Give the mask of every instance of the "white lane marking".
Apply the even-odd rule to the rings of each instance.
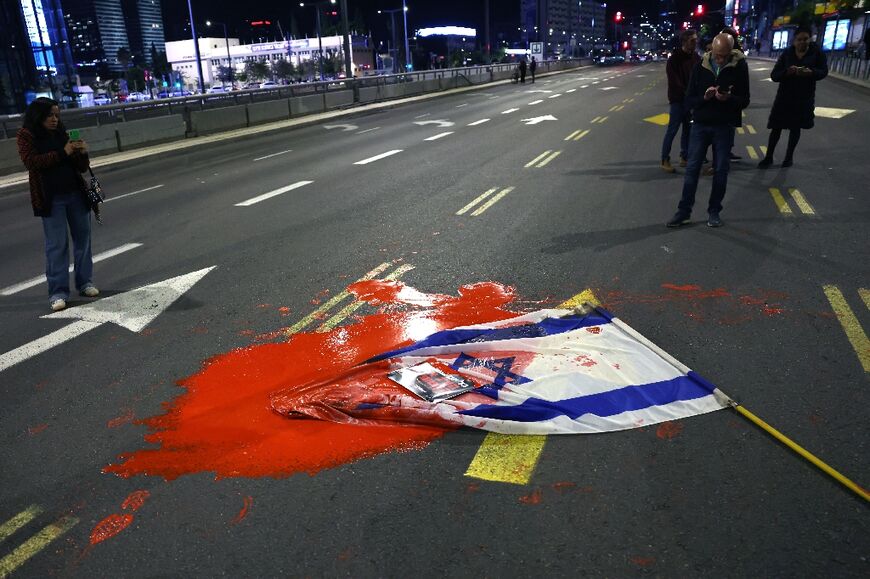
[[[313,181],[301,181],[296,183],[277,189],[236,204],[237,207],[247,207],[276,196],[301,187],[313,183]]]
[[[579,88],[586,88],[590,85],[587,84],[585,85],[583,85]]]
[[[489,100],[493,100],[499,98],[499,97],[497,94],[496,96],[492,96],[487,99]]]
[[[115,196],[105,200],[104,202],[108,202],[145,192],[163,187],[163,183],[158,185],[154,186],[117,196]]]
[[[565,92],[570,93],[574,92],[577,90],[574,88],[570,89],[569,89]]]
[[[598,84],[599,84],[600,81],[596,81],[592,83],[593,85]]]
[[[423,139],[426,141],[434,141],[452,134],[454,133],[451,131],[449,132],[445,132]]]
[[[464,104],[456,105],[455,109],[456,108],[461,108],[469,105],[467,104],[469,103],[462,103]]]
[[[354,163],[356,165],[364,165],[396,154],[401,152],[404,150],[391,150],[386,152]]]
[[[503,113],[500,114],[508,114],[520,110],[517,108],[511,108],[501,112]]]
[[[7,296],[40,284],[46,281],[45,275],[41,275],[25,281],[0,290],[0,295]],[[113,249],[111,249],[93,256],[92,261],[96,263],[123,253],[142,246],[142,243],[128,243]],[[72,273],[74,269],[74,265],[69,265],[69,272]]]
[[[275,153],[261,157],[253,159],[254,162],[270,158],[292,152],[292,150],[287,150]]]
[[[535,105],[540,103],[544,101],[542,100],[534,100],[536,101],[529,102],[528,105]]]
[[[427,113],[419,115],[418,115],[413,118],[420,119],[418,118],[423,118],[430,115],[432,113]]]
[[[608,87],[603,87],[599,90],[607,91],[608,90],[614,90],[618,88],[619,87],[610,86],[606,86]]]
[[[380,129],[382,127],[375,127],[374,128],[366,129],[358,132],[355,134],[362,134]]]
[[[554,94],[548,97],[550,99],[557,98],[561,96],[561,93],[556,93],[558,94]]]
[[[486,119],[482,119],[468,124],[467,126],[474,126],[482,124],[491,120],[487,118]]]
[[[837,119],[842,118],[856,111],[852,109],[848,109],[825,107],[815,107],[814,111],[816,116],[827,118]]]
[[[100,326],[102,322],[79,320],[54,332],[8,352],[0,355],[0,371],[4,370],[39,354],[84,333]]]
[[[770,67],[757,67],[752,69],[754,71],[763,71],[770,70]]]

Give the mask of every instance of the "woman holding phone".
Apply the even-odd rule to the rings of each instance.
[[[801,27],[796,30],[793,40],[793,45],[780,56],[771,73],[771,79],[779,84],[776,97],[768,121],[768,128],[771,129],[766,155],[758,164],[759,168],[766,168],[772,165],[774,151],[784,128],[789,130],[788,147],[781,167],[790,167],[793,163],[793,154],[801,135],[801,129],[811,129],[814,125],[814,102],[816,82],[828,75],[828,69],[824,53],[814,44],[810,42],[811,34],[809,28]]]
[[[90,167],[86,143],[78,137],[78,131],[72,131],[68,135],[60,118],[58,102],[41,96],[31,102],[25,112],[23,126],[17,133],[17,144],[20,158],[29,173],[30,195],[34,215],[42,218],[45,241],[46,269],[50,306],[53,311],[63,310],[69,297],[69,237],[72,236],[76,289],[85,297],[95,297],[100,293],[92,282],[93,266],[91,248],[91,226],[86,184],[81,174]]]

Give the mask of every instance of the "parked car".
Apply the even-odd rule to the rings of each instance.
[[[146,101],[151,99],[151,95],[147,93],[143,92],[131,92],[127,97],[127,102],[137,102]]]
[[[277,88],[279,86],[276,82],[269,80],[271,81],[266,81],[260,84],[259,87],[261,89],[273,88]]]
[[[94,104],[98,106],[111,104],[112,100],[108,93],[104,92],[98,92],[94,94]]]
[[[215,85],[211,87],[205,92],[210,93],[224,93],[229,91],[230,89],[226,87],[219,85]]]

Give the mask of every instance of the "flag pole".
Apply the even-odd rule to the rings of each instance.
[[[721,403],[730,407],[827,474],[855,493],[866,501],[870,502],[870,493],[780,432],[730,397],[719,389],[714,387],[713,393]],[[588,313],[593,310],[606,317],[619,328],[647,347],[681,371],[688,374],[691,370],[624,322],[601,308],[587,302],[575,310],[579,313]]]

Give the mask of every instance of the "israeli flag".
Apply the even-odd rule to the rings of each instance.
[[[453,424],[508,434],[572,434],[609,432],[645,426],[719,410],[729,405],[729,399],[712,384],[679,362],[607,311],[587,306],[584,312],[556,309],[542,310],[497,322],[456,328],[436,333],[410,346],[380,355],[368,362],[389,361],[392,367],[408,367],[435,359],[482,386],[474,391],[436,404],[397,403],[391,418],[401,420],[401,412],[406,410],[409,423],[426,413],[434,413],[439,419]],[[358,406],[357,418],[364,418],[366,411],[377,411],[378,403]]]

